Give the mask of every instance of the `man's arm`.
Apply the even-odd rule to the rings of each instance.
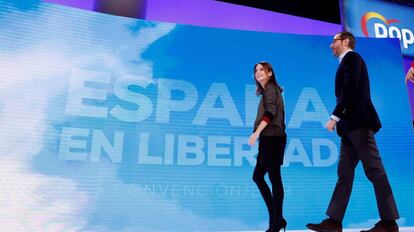
[[[413,84],[414,82],[414,62],[412,62],[411,67],[408,71],[405,78],[405,79],[406,84],[408,80],[412,82]]]
[[[342,90],[339,94],[338,101],[336,106],[332,114],[339,119],[343,117],[347,112],[349,107],[354,101],[357,96],[354,91],[359,88],[358,87],[361,79],[363,67],[364,63],[361,57],[355,53],[353,54],[349,54],[349,57],[345,56],[344,59],[343,70],[342,70],[344,78],[343,83]]]

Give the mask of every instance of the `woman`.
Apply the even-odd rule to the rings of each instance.
[[[260,62],[254,66],[254,76],[256,83],[256,94],[262,96],[259,105],[257,115],[254,126],[254,132],[250,137],[248,142],[250,146],[254,145],[257,139],[259,139],[259,146],[256,166],[253,175],[253,180],[257,185],[259,189],[267,207],[269,215],[269,229],[266,231],[279,231],[283,228],[285,230],[287,223],[283,216],[282,208],[283,204],[284,193],[281,175],[281,166],[283,163],[284,152],[286,144],[285,122],[284,102],[281,94],[282,90],[276,81],[274,72],[270,63],[264,62]],[[271,192],[264,178],[267,172],[272,185],[272,190]]]

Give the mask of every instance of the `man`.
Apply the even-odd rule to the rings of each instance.
[[[382,127],[376,111],[371,100],[368,74],[365,62],[359,54],[353,51],[355,44],[355,38],[350,32],[340,32],[334,36],[333,41],[330,46],[333,52],[334,56],[338,57],[340,63],[336,73],[335,88],[335,93],[337,100],[337,104],[329,120],[326,125],[327,131],[332,131],[336,128],[338,134],[341,138],[340,156],[337,171],[338,177],[334,191],[326,213],[330,217],[317,224],[306,224],[309,229],[320,232],[342,232],[342,223],[352,190],[355,169],[359,161],[362,163],[365,174],[374,187],[377,204],[381,220],[371,229],[363,232],[398,232],[398,226],[395,220],[399,218],[398,212],[392,191],[376,145],[374,134]]]

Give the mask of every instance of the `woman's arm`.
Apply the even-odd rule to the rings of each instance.
[[[264,90],[263,102],[265,113],[263,117],[261,122],[255,131],[249,138],[248,144],[251,146],[255,144],[256,140],[259,138],[260,134],[265,128],[273,119],[276,113],[277,113],[277,109],[276,104],[277,106],[278,91],[275,86],[267,86],[269,87]]]
[[[251,146],[255,144],[256,141],[260,135],[260,134],[263,130],[268,124],[268,122],[264,120],[261,121],[261,122],[254,133],[253,132],[249,138],[248,144]]]

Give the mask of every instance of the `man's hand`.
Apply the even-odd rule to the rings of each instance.
[[[258,139],[259,135],[260,134],[253,133],[249,138],[248,144],[251,146],[253,146],[255,144],[257,139]]]
[[[334,131],[337,123],[335,120],[331,119],[326,123],[326,126],[324,126],[328,129],[327,130],[331,132]]]
[[[414,82],[414,69],[412,66],[408,71],[405,78],[406,84],[408,80],[412,82],[413,84]]]

